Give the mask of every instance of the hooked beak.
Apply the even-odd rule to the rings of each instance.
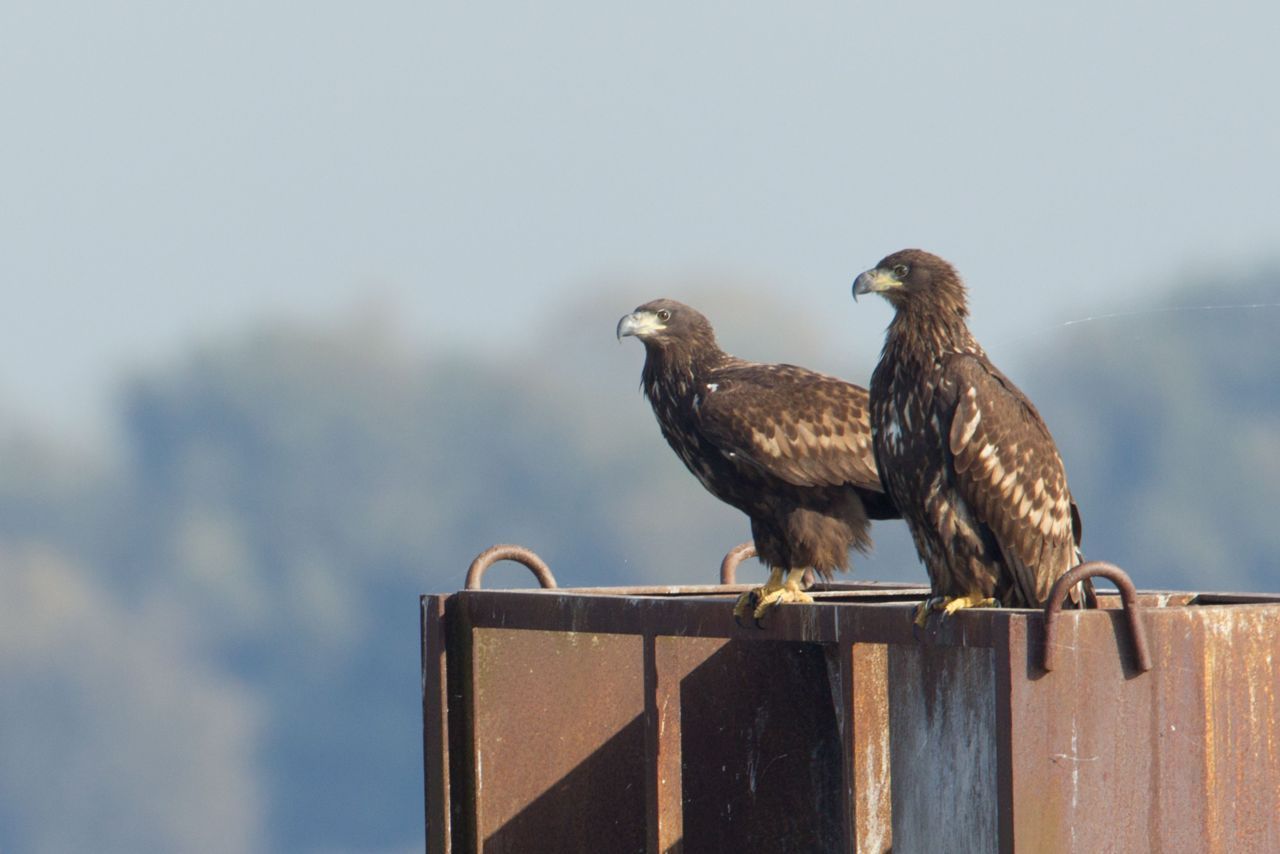
[[[879,268],[875,268],[864,272],[857,276],[853,285],[853,295],[855,300],[861,295],[871,293],[882,293],[889,290],[902,287],[902,283],[888,271]]]
[[[622,337],[631,336],[642,337],[657,330],[659,326],[656,316],[648,312],[636,312],[622,317],[618,323],[616,331],[617,338],[620,342]]]

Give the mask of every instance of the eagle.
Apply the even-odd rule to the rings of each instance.
[[[646,348],[641,387],[652,407],[663,436],[700,483],[716,497],[747,514],[758,556],[770,570],[769,582],[741,596],[734,605],[735,619],[751,613],[757,623],[768,610],[782,602],[812,602],[801,583],[805,569],[811,567],[824,579],[849,566],[849,549],[870,550],[869,519],[897,518],[897,512],[883,491],[873,458],[867,391],[853,384],[794,365],[753,363],[727,354],[719,347],[710,321],[695,309],[668,298],[645,303],[619,320],[616,337],[635,336]]]
[[[876,267],[857,276],[852,294],[880,293],[896,309],[869,390],[875,459],[887,492],[903,515],[931,581],[931,596],[917,609],[916,622],[922,626],[932,609],[950,614],[965,607],[1043,607],[1054,582],[1080,561],[1081,519],[1068,487],[1064,464],[1046,425],[1033,404],[990,360],[968,329],[966,289],[956,270],[944,259],[914,248],[887,255]],[[1085,590],[1077,587],[1071,597],[1078,605]]]

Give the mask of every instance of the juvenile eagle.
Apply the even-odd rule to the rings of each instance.
[[[1055,580],[1078,563],[1081,526],[1059,453],[1038,411],[1022,392],[992,364],[967,327],[966,289],[955,269],[941,257],[910,248],[890,255],[855,279],[853,296],[878,292],[896,309],[870,389],[875,456],[887,491],[903,514],[931,581],[931,598],[920,606],[916,621],[922,625],[931,608],[949,613],[961,608],[991,606],[1042,607]]]
[[[882,489],[873,458],[866,389],[797,366],[756,364],[728,355],[718,346],[711,324],[696,309],[664,298],[644,304],[618,322],[617,337],[637,336],[647,349],[641,384],[666,440],[709,492],[748,515],[758,555],[770,569],[769,582],[739,598],[734,611],[736,618],[751,612],[756,620],[779,602],[812,602],[800,583],[807,566],[825,578],[847,567],[850,546],[866,552],[871,545],[869,519],[898,518]]]

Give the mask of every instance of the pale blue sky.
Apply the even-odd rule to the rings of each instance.
[[[30,423],[93,430],[120,370],[167,357],[186,343],[266,315],[336,317],[374,295],[393,304],[414,341],[516,347],[558,308],[621,280],[617,309],[600,322],[605,347],[617,315],[677,282],[704,275],[790,293],[833,336],[849,336],[867,360],[877,353],[888,307],[850,302],[851,277],[891,250],[917,244],[953,259],[970,282],[979,336],[1025,350],[1055,325],[1147,294],[1191,270],[1245,270],[1280,253],[1280,67],[1278,7],[1262,3],[690,3],[80,3],[7,1],[0,9],[0,407]]]

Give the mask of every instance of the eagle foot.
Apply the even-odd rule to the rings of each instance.
[[[935,596],[927,598],[917,607],[914,621],[916,626],[921,627],[925,626],[929,613],[936,611],[942,612],[944,616],[949,616],[962,609],[971,608],[1000,607],[1000,603],[997,599],[990,597],[985,597],[977,593],[972,593],[965,596]]]
[[[791,602],[798,603],[813,603],[813,598],[802,589],[803,569],[788,571],[786,580],[782,580],[782,569],[773,569],[766,584],[743,593],[736,601],[733,614],[736,622],[742,626],[741,619],[750,614],[758,628],[763,628],[760,618],[779,604]]]

